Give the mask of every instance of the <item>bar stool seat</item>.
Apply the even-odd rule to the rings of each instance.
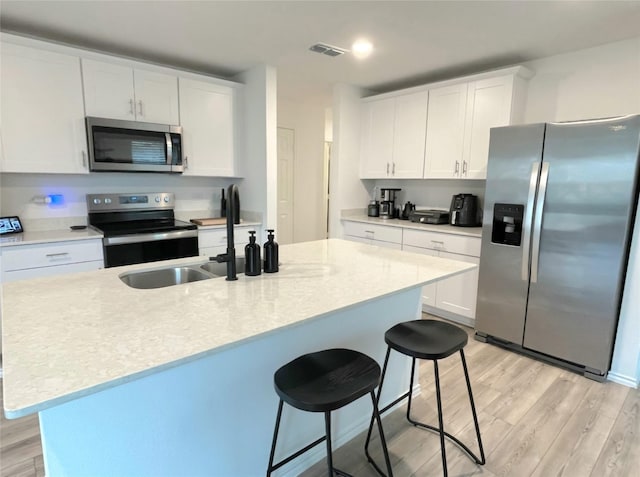
[[[468,337],[465,331],[456,326],[446,322],[433,320],[416,320],[397,324],[385,332],[385,341],[388,346],[377,396],[379,401],[386,374],[391,348],[403,354],[412,358],[412,363],[409,388],[408,392],[378,411],[382,414],[404,399],[408,397],[408,403],[406,415],[407,420],[413,425],[439,434],[444,477],[448,475],[444,437],[448,438],[460,447],[479,465],[485,465],[485,458],[475,406],[463,348],[468,343]],[[456,352],[460,353],[462,363],[481,457],[476,456],[468,447],[457,438],[444,430],[438,361],[450,356]],[[439,426],[435,427],[415,420],[411,416],[412,396],[416,359],[431,360],[434,364],[434,369]],[[365,452],[370,459],[368,449],[373,425],[373,415],[365,444]]]
[[[274,432],[267,476],[271,473],[322,442],[326,440],[328,469],[330,477],[335,474],[346,476],[350,475],[333,467],[331,443],[331,412],[340,408],[370,393],[373,405],[372,422],[377,419],[388,475],[393,476],[374,391],[380,382],[381,370],[377,362],[365,354],[350,349],[329,349],[300,356],[278,369],[274,375],[274,387],[280,399]],[[291,455],[274,464],[275,451],[284,402],[297,409],[312,412],[323,412],[325,416],[325,435]],[[373,463],[375,469],[383,476],[386,475]]]

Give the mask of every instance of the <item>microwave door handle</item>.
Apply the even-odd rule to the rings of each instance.
[[[523,281],[529,281],[529,269],[530,247],[531,231],[536,190],[540,171],[540,162],[534,162],[531,168],[529,188],[527,202],[525,208],[525,215],[523,223],[523,242],[522,264],[521,277]]]
[[[172,165],[173,153],[172,141],[170,133],[165,133],[166,147],[166,163],[169,167],[170,166]]]
[[[543,161],[540,179],[540,183],[536,207],[535,211],[533,237],[531,267],[531,282],[536,284],[538,276],[538,269],[540,240],[542,224],[542,219],[546,193],[549,170],[549,163]]]

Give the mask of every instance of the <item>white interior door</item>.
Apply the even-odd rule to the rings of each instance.
[[[278,230],[276,231],[279,243],[284,244],[293,243],[293,178],[294,156],[294,130],[286,128],[279,128],[277,134],[278,154],[278,208],[277,213],[278,217],[277,224]]]

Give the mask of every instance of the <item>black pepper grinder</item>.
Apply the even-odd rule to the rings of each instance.
[[[264,273],[273,273],[278,272],[279,268],[278,267],[279,258],[278,245],[274,240],[274,229],[267,229],[268,235],[268,239],[264,246]]]
[[[245,247],[245,275],[252,276],[256,276],[261,274],[261,250],[260,246],[256,242],[255,231],[249,231],[250,236],[249,240],[251,241]]]

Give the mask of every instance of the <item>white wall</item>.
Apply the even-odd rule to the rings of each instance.
[[[323,239],[326,235],[326,217],[324,213],[324,189],[323,185],[324,173],[324,134],[326,105],[321,98],[309,98],[302,102],[278,98],[278,127],[294,129],[293,214],[293,242],[300,242]]]
[[[608,117],[640,113],[640,37],[634,39],[612,43],[596,47],[525,63],[527,67],[535,71],[535,76],[529,81],[525,117],[525,123],[552,121],[562,121]]]
[[[340,220],[341,211],[345,209],[365,208],[368,201],[368,193],[363,183],[359,178],[360,110],[361,89],[350,85],[336,84],[333,91],[333,146],[331,159],[330,182],[329,229],[329,237],[336,238],[342,237],[342,226]]]
[[[234,179],[189,177],[171,174],[133,173],[93,173],[85,175],[47,174],[13,174],[3,173],[0,178],[0,214],[4,216],[9,215],[18,215],[25,221],[25,227],[51,228],[66,227],[68,219],[76,223],[82,223],[87,217],[85,195],[91,193],[110,192],[114,193],[139,192],[174,192],[176,196],[176,215],[187,214],[191,211],[200,213],[207,212],[212,216],[220,216],[219,209],[221,190],[234,181],[242,185],[242,180]],[[64,198],[63,204],[55,206],[38,203],[33,198],[50,194],[61,194]]]
[[[240,190],[241,202],[242,207],[262,214],[264,228],[274,228],[277,224],[277,81],[275,68],[267,65],[259,65],[239,75],[237,79],[245,84],[243,123],[244,142],[243,140],[244,154],[242,162],[242,169],[245,179]]]

